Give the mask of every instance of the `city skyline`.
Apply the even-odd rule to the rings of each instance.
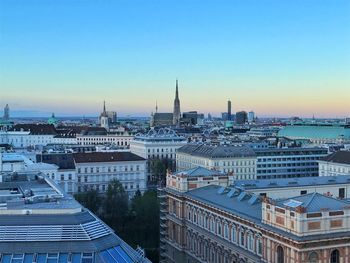
[[[97,4],[93,1],[59,1],[1,1],[0,6],[1,35],[0,48],[0,100],[1,110],[8,102],[13,112],[37,112],[44,115],[53,112],[58,116],[97,116],[101,110],[102,101],[106,100],[108,108],[116,111],[122,115],[149,116],[158,101],[159,111],[172,112],[175,79],[178,78],[182,111],[196,110],[200,112],[218,115],[225,111],[228,97],[232,102],[232,111],[253,110],[260,116],[349,117],[350,83],[350,19],[348,15],[350,3],[346,1],[327,1],[268,1],[269,5],[256,1],[222,1],[220,5],[211,2],[195,1],[189,3],[181,1],[162,3],[140,1],[138,5],[125,2],[106,2]]]

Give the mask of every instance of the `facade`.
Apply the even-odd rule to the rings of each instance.
[[[314,176],[318,176],[318,160],[319,160],[327,155],[327,149],[323,148],[306,148],[278,148],[258,149],[254,149],[257,156],[257,179],[265,179],[286,178],[299,177]]]
[[[190,169],[199,166],[209,169],[211,169],[225,173],[233,173],[235,179],[241,180],[244,179],[256,179],[256,154],[250,147],[242,146],[232,146],[222,145],[216,146],[200,144],[188,144],[178,149],[176,156],[176,170],[178,171]]]
[[[126,148],[130,146],[130,141],[134,138],[134,134],[133,134],[126,131],[124,132],[107,134],[103,135],[85,135],[81,134],[76,136],[76,140],[78,145],[104,145],[108,144],[110,145],[112,144],[119,147],[124,147]]]
[[[197,263],[201,262],[220,263],[256,263],[260,262],[273,263],[307,263],[311,262],[330,263],[344,263],[350,261],[350,216],[349,202],[329,197],[316,193],[308,194],[291,198],[276,200],[261,197],[244,192],[238,192],[233,188],[210,185],[183,193],[169,188],[165,189],[166,211],[163,243],[165,244],[162,254],[163,262],[182,262]]]
[[[346,175],[350,175],[350,151],[338,151],[327,156],[318,161],[319,167],[319,176],[333,176]]]
[[[25,262],[50,262],[102,263],[125,262],[150,262],[143,254],[141,250],[134,250],[120,238],[105,224],[97,217],[60,189],[52,180],[38,173],[0,174],[1,207],[0,214],[0,256],[1,262]]]
[[[103,193],[107,190],[109,182],[114,179],[118,180],[123,185],[130,198],[134,195],[137,190],[139,190],[143,193],[146,189],[147,178],[146,173],[146,159],[129,152],[94,152],[92,153],[74,153],[73,156],[76,169],[77,185],[77,192],[87,191],[88,190],[93,189]]]
[[[165,129],[154,130],[150,130],[147,134],[137,134],[134,139],[130,143],[130,151],[135,154],[143,158],[147,159],[147,173],[149,180],[152,180],[152,167],[155,161],[160,160],[164,160],[169,161],[171,170],[175,171],[176,163],[176,153],[177,149],[178,149],[186,144],[186,139],[183,137],[177,135],[173,130],[165,128]]]
[[[264,196],[275,199],[287,198],[291,198],[295,196],[308,194],[316,192],[339,199],[350,199],[350,175],[340,175],[335,177],[333,176],[308,177],[267,180],[264,179],[260,180],[238,180],[234,182],[233,187],[237,188],[239,191],[243,191],[261,196]]]

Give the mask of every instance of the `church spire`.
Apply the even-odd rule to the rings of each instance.
[[[158,110],[158,106],[157,101],[156,99],[156,104],[155,111],[157,114]]]
[[[178,126],[180,123],[181,112],[180,111],[180,104],[178,88],[178,79],[176,79],[176,91],[174,103],[173,118],[173,125],[174,125]]]

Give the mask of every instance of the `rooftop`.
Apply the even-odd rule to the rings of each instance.
[[[270,188],[293,187],[307,186],[320,185],[327,185],[346,184],[350,184],[350,175],[342,175],[338,176],[331,176],[311,177],[289,178],[274,179],[268,180],[264,179],[258,180],[238,180],[234,182],[234,186],[243,190],[247,190],[262,189]]]
[[[344,200],[340,200],[330,197],[324,195],[319,193],[314,192],[309,194],[294,197],[278,201],[276,205],[281,207],[285,207],[294,211],[297,207],[301,206],[305,208],[307,213],[319,212],[323,210],[336,211],[342,210],[345,208],[349,208],[350,202]]]
[[[345,164],[350,164],[350,151],[338,151],[336,152],[331,154],[321,159],[321,161],[336,163]]]
[[[211,170],[199,166],[188,170],[180,171],[174,174],[175,175],[185,175],[189,177],[198,177],[215,176],[223,176],[224,174],[219,171]]]
[[[93,152],[89,153],[74,153],[73,156],[75,163],[82,163],[101,162],[108,162],[129,161],[144,161],[145,159],[137,155],[130,152]]]
[[[254,150],[249,147],[243,146],[236,146],[222,145],[216,146],[200,144],[188,144],[178,149],[178,153],[184,153],[196,156],[212,158],[216,158],[249,157],[255,157],[256,155],[254,151]]]

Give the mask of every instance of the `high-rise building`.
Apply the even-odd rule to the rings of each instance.
[[[178,126],[180,123],[181,114],[180,109],[180,103],[178,91],[178,80],[176,80],[176,91],[174,103],[173,118],[173,125],[174,125]]]
[[[236,115],[236,123],[239,124],[245,124],[247,120],[247,113],[244,111],[239,111],[241,112],[237,112]]]
[[[227,105],[228,109],[227,110],[227,120],[232,120],[232,115],[231,110],[232,108],[231,104],[231,100],[228,100]]]
[[[255,113],[253,111],[249,111],[251,112],[248,112],[248,122],[250,123],[254,122],[255,118]]]
[[[9,120],[10,116],[10,109],[8,104],[6,104],[6,106],[4,108],[4,112],[3,119],[5,120]]]

